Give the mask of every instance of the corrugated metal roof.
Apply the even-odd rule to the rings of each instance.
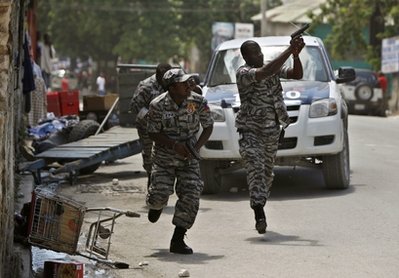
[[[313,11],[315,13],[320,13],[319,6],[327,1],[325,0],[296,0],[266,11],[266,17],[268,21],[273,22],[281,22],[286,23],[290,22],[305,23],[310,22],[310,19],[306,15],[309,11]],[[262,14],[260,13],[250,19],[254,21],[258,21],[262,19]]]

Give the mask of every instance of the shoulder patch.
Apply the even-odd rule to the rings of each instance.
[[[195,103],[193,102],[188,102],[187,107],[187,111],[190,115],[191,114],[195,112],[197,108]]]

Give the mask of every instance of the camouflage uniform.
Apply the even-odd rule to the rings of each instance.
[[[136,126],[142,147],[143,167],[149,175],[151,173],[152,163],[152,157],[151,159],[152,152],[153,142],[150,138],[146,130],[147,128],[147,118],[144,114],[149,107],[151,101],[158,96],[164,92],[164,90],[161,85],[157,82],[155,74],[142,81],[138,84],[137,88],[132,98],[130,106],[136,121]]]
[[[270,190],[273,180],[273,171],[274,163],[278,147],[278,141],[280,133],[280,125],[286,127],[289,123],[289,117],[287,113],[282,94],[282,88],[279,77],[286,77],[287,69],[283,68],[279,75],[274,75],[258,82],[255,77],[256,68],[245,65],[239,68],[236,73],[238,90],[241,102],[241,106],[236,119],[236,126],[240,134],[239,144],[240,146],[240,153],[243,159],[247,173],[247,182],[249,186],[250,198],[250,204],[253,209],[256,206],[264,206],[270,194]]]
[[[203,183],[200,177],[199,162],[197,159],[185,160],[177,155],[175,151],[163,145],[155,144],[153,154],[153,165],[151,177],[151,183],[147,197],[147,204],[150,209],[160,210],[166,206],[170,195],[174,193],[174,185],[176,179],[176,193],[178,197],[176,204],[174,217],[172,223],[177,226],[188,229],[193,225],[199,208],[199,201],[200,195],[203,189]],[[201,95],[192,92],[190,96],[179,106],[173,101],[168,92],[166,92],[155,99],[151,102],[148,117],[147,131],[150,133],[162,133],[166,135],[170,138],[180,142],[185,142],[189,140],[194,143],[196,139],[195,136],[199,129],[201,124],[203,128],[213,125],[213,122],[207,102]]]

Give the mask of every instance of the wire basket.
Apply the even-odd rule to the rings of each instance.
[[[48,249],[74,255],[77,251],[77,247],[86,207],[82,204],[75,201],[48,191],[36,189],[32,194],[31,210],[29,220],[29,242],[34,245]]]

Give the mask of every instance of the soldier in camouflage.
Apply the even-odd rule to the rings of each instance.
[[[171,69],[171,65],[162,63],[157,66],[155,74],[147,78],[139,83],[133,96],[131,101],[130,106],[133,116],[135,119],[136,126],[142,147],[142,151],[143,167],[147,173],[148,177],[150,177],[152,165],[152,159],[151,157],[152,153],[153,141],[149,137],[147,131],[147,114],[149,107],[150,102],[155,98],[161,94],[164,93],[164,89],[162,85],[162,79],[164,74],[167,70]],[[148,187],[150,178],[148,178]]]
[[[254,211],[256,223],[255,227],[259,234],[265,233],[267,225],[264,207],[269,196],[273,180],[273,170],[280,134],[289,124],[289,118],[283,98],[280,78],[301,79],[303,75],[302,65],[298,55],[305,45],[302,36],[291,40],[289,47],[277,57],[265,65],[260,46],[254,41],[249,40],[243,43],[240,49],[246,64],[238,68],[236,75],[241,104],[236,120],[236,126],[240,136],[239,142],[240,152],[244,162],[247,174],[247,182],[249,187],[250,205]],[[284,67],[285,61],[293,54],[293,68]]]
[[[200,177],[199,162],[195,157],[187,144],[191,144],[197,152],[206,142],[210,136],[213,128],[213,121],[206,99],[200,95],[191,91],[190,79],[191,75],[185,74],[182,69],[171,69],[164,74],[165,85],[169,88],[167,92],[160,95],[151,102],[148,117],[147,129],[151,139],[155,142],[153,153],[153,164],[150,184],[146,201],[149,208],[148,217],[150,222],[155,223],[159,218],[163,209],[167,204],[169,197],[175,190],[178,198],[172,223],[176,226],[170,245],[170,252],[184,254],[192,254],[193,250],[185,244],[183,239],[187,229],[191,228],[195,220],[199,207],[199,198],[204,186]],[[196,135],[202,125],[202,131],[197,141]]]

